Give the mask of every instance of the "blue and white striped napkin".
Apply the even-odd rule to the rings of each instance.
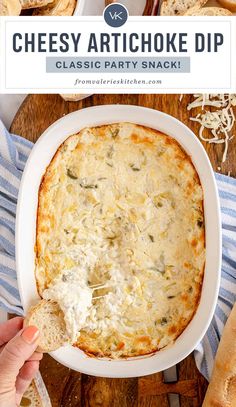
[[[15,222],[17,198],[21,178],[24,167],[32,147],[32,143],[18,136],[9,134],[0,120],[0,306],[10,312],[22,315],[23,311],[21,305],[16,276],[15,255]]]
[[[223,243],[222,252],[222,265],[220,290],[217,304],[214,316],[207,332],[203,339],[196,348],[194,353],[197,366],[201,373],[209,380],[212,371],[214,359],[222,332],[228,316],[236,300],[236,179],[221,174],[215,173],[220,199],[222,222],[222,239]]]
[[[15,266],[15,248],[14,237],[16,206],[19,186],[22,173],[25,164],[32,147],[32,143],[16,135],[9,134],[0,120],[0,307],[4,308],[8,311],[22,315],[23,311],[20,303],[20,299],[17,284]],[[211,374],[214,358],[223,328],[230,311],[236,299],[236,180],[216,173],[216,178],[220,196],[222,217],[223,237],[223,254],[222,273],[220,293],[215,314],[206,335],[197,347],[195,351],[195,358],[198,368],[208,380]]]

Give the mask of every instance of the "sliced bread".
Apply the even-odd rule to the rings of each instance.
[[[25,320],[25,326],[35,326],[39,329],[40,333],[40,337],[39,342],[38,351],[43,352],[50,352],[57,349],[70,341],[66,332],[66,327],[64,319],[64,315],[59,306],[56,302],[44,300],[42,300],[30,309],[28,314]]]
[[[34,10],[33,15],[38,16],[42,15],[42,16],[46,15],[53,16],[69,16],[73,15],[76,5],[76,0],[54,0],[47,5],[43,7],[39,7]]]
[[[79,101],[87,97],[91,96],[91,94],[60,94],[61,97],[66,101]]]
[[[40,7],[46,6],[49,3],[53,1],[54,0],[21,0],[21,3],[22,9],[28,9]]]
[[[28,388],[24,394],[21,401],[20,406],[21,407],[44,407],[43,403],[36,386],[34,380],[33,380]]]
[[[202,6],[206,4],[207,0],[163,0],[162,5],[161,3],[160,15],[175,16],[180,15],[184,15],[190,8],[195,7],[200,9]]]
[[[190,9],[185,13],[185,16],[229,16],[233,14],[228,10],[223,8],[215,7],[206,7],[199,9],[194,7]]]
[[[21,11],[21,4],[19,0],[1,0],[0,3],[0,16],[16,16],[20,15]]]

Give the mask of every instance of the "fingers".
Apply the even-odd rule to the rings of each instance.
[[[26,361],[33,355],[36,349],[39,335],[39,331],[36,327],[30,326],[25,329],[8,342],[2,351],[0,355],[0,378],[1,388],[4,388],[6,392],[14,386],[16,378],[20,370],[23,366]]]
[[[29,386],[39,368],[39,362],[37,361],[27,361],[24,365],[20,370],[19,374],[16,381],[16,399],[17,405],[19,405],[23,395],[26,390]]]
[[[30,358],[29,357],[27,361],[41,361],[43,357],[43,353],[39,352],[35,351],[37,352],[34,352],[32,356]]]
[[[43,356],[43,353],[37,351],[33,353],[33,355],[28,358],[27,361],[32,361],[34,360],[38,361],[42,360]],[[0,349],[0,353],[1,355],[1,351],[5,348],[4,347],[3,345]]]
[[[13,318],[0,325],[0,347],[6,343],[10,340],[22,329],[23,325],[23,318],[19,317],[15,317],[17,318]]]

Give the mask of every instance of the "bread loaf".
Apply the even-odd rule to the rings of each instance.
[[[236,407],[236,304],[235,304],[225,326],[215,359],[213,371],[210,383],[202,407]]]

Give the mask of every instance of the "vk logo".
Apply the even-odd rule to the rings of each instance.
[[[128,16],[128,11],[125,6],[119,3],[114,3],[107,6],[104,11],[104,18],[107,24],[112,27],[120,27],[126,23]]]
[[[118,12],[120,13],[114,12],[112,15],[112,12],[109,12],[110,17],[112,20],[116,19],[114,20],[118,19],[123,20],[122,16],[123,12]]]

